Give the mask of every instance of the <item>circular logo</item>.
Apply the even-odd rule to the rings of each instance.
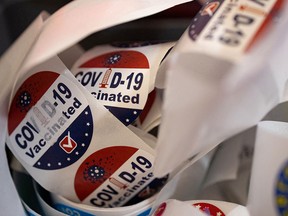
[[[34,74],[24,81],[17,91],[12,101],[9,112],[8,121],[8,127],[9,141],[19,157],[27,163],[39,169],[52,170],[64,168],[74,163],[85,153],[89,146],[93,135],[93,120],[91,110],[85,97],[71,81],[55,72],[47,71],[43,71]]]
[[[154,213],[153,215],[156,216],[162,216],[164,213],[167,206],[167,205],[165,202],[161,204]]]
[[[139,116],[145,105],[148,96],[149,78],[149,63],[147,57],[140,52],[131,50],[125,51],[122,50],[118,51],[106,53],[91,59],[82,64],[75,69],[73,69],[75,76],[81,84],[87,88],[97,100],[101,102],[108,110],[124,124],[127,125],[131,124]]]
[[[209,216],[225,216],[225,214],[217,207],[216,206],[209,203],[196,203],[194,204],[193,204],[196,208],[202,211],[208,215]]]
[[[275,200],[276,206],[279,213],[279,215],[288,215],[288,162],[286,162],[279,172],[277,181],[276,181]]]
[[[114,146],[112,147],[108,147],[100,150],[94,153],[87,158],[79,167],[75,177],[74,185],[77,196],[82,201],[103,184],[107,180],[113,184],[121,183],[112,178],[111,179],[112,174],[116,172],[138,149],[132,147],[124,146]],[[126,188],[124,184],[122,188]]]

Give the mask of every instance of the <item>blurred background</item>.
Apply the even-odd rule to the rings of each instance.
[[[170,9],[155,15],[120,25],[114,27],[97,33],[80,42],[84,48],[89,48],[98,44],[107,43],[112,41],[151,40],[177,40],[189,24],[191,19],[200,8],[200,4],[196,1],[192,1]],[[45,10],[51,14],[63,6],[72,1],[70,0],[0,0],[0,54],[1,56],[4,52],[12,43],[27,27],[38,15],[41,11]],[[95,13],[97,10],[95,7]]]

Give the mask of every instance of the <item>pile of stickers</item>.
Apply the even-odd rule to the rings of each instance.
[[[10,96],[6,142],[12,156],[11,167],[14,180],[28,215],[119,216],[153,216],[196,215],[202,216],[249,215],[288,215],[288,137],[287,98],[288,64],[284,58],[288,52],[288,4],[283,0],[206,0],[203,5],[179,40],[175,42],[120,42],[96,46],[86,51],[68,68],[61,56],[54,56],[38,65],[20,71]]]

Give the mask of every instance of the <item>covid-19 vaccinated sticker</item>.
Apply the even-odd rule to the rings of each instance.
[[[90,144],[93,133],[93,120],[91,110],[85,97],[73,82],[58,73],[50,71],[40,71],[27,78],[17,90],[11,103],[8,120],[8,138],[11,146],[21,160],[34,167],[46,170],[54,170],[66,167],[77,161],[86,151]]]
[[[237,59],[240,55],[248,50],[258,39],[261,34],[275,14],[282,6],[284,1],[282,0],[234,0],[229,1],[221,0],[207,0],[199,12],[193,19],[188,29],[188,34],[191,40],[194,42],[193,49],[211,54],[230,59]]]
[[[86,61],[71,70],[80,83],[88,89],[96,99],[102,103],[106,108],[124,124],[127,125],[131,124],[140,114],[144,107],[148,96],[149,80],[149,62],[146,56],[141,52],[133,50],[121,50],[117,51],[106,52],[89,58]]]
[[[225,216],[224,212],[216,206],[210,203],[202,202],[198,202],[200,203],[195,203],[193,204],[195,207],[203,212],[208,216]]]
[[[128,146],[113,146],[111,147],[104,148],[90,155],[80,166],[77,171],[74,182],[75,191],[80,201],[87,204],[99,207],[113,207],[122,206],[140,192],[155,179],[152,172],[153,168],[154,156],[143,150]]]

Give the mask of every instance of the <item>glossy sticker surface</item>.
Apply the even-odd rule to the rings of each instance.
[[[91,59],[82,64],[76,69],[74,69],[74,73],[79,82],[88,89],[95,98],[99,101],[115,116],[124,124],[127,125],[131,124],[140,114],[144,107],[148,96],[149,78],[149,68],[150,68],[148,60],[146,56],[140,52],[132,50],[121,50],[102,54]]]
[[[12,101],[9,112],[8,123],[8,127],[9,141],[20,159],[24,161],[30,165],[40,169],[49,170],[61,169],[74,163],[85,153],[89,146],[93,135],[93,120],[91,110],[85,97],[71,81],[55,72],[47,71],[43,71],[34,74],[24,81],[17,91]]]
[[[76,193],[79,199],[84,203],[100,207],[111,207],[122,206],[136,195],[154,180],[152,171],[154,156],[142,150],[133,147],[125,146],[115,146],[102,149],[89,156],[81,165],[76,173],[74,185]]]

